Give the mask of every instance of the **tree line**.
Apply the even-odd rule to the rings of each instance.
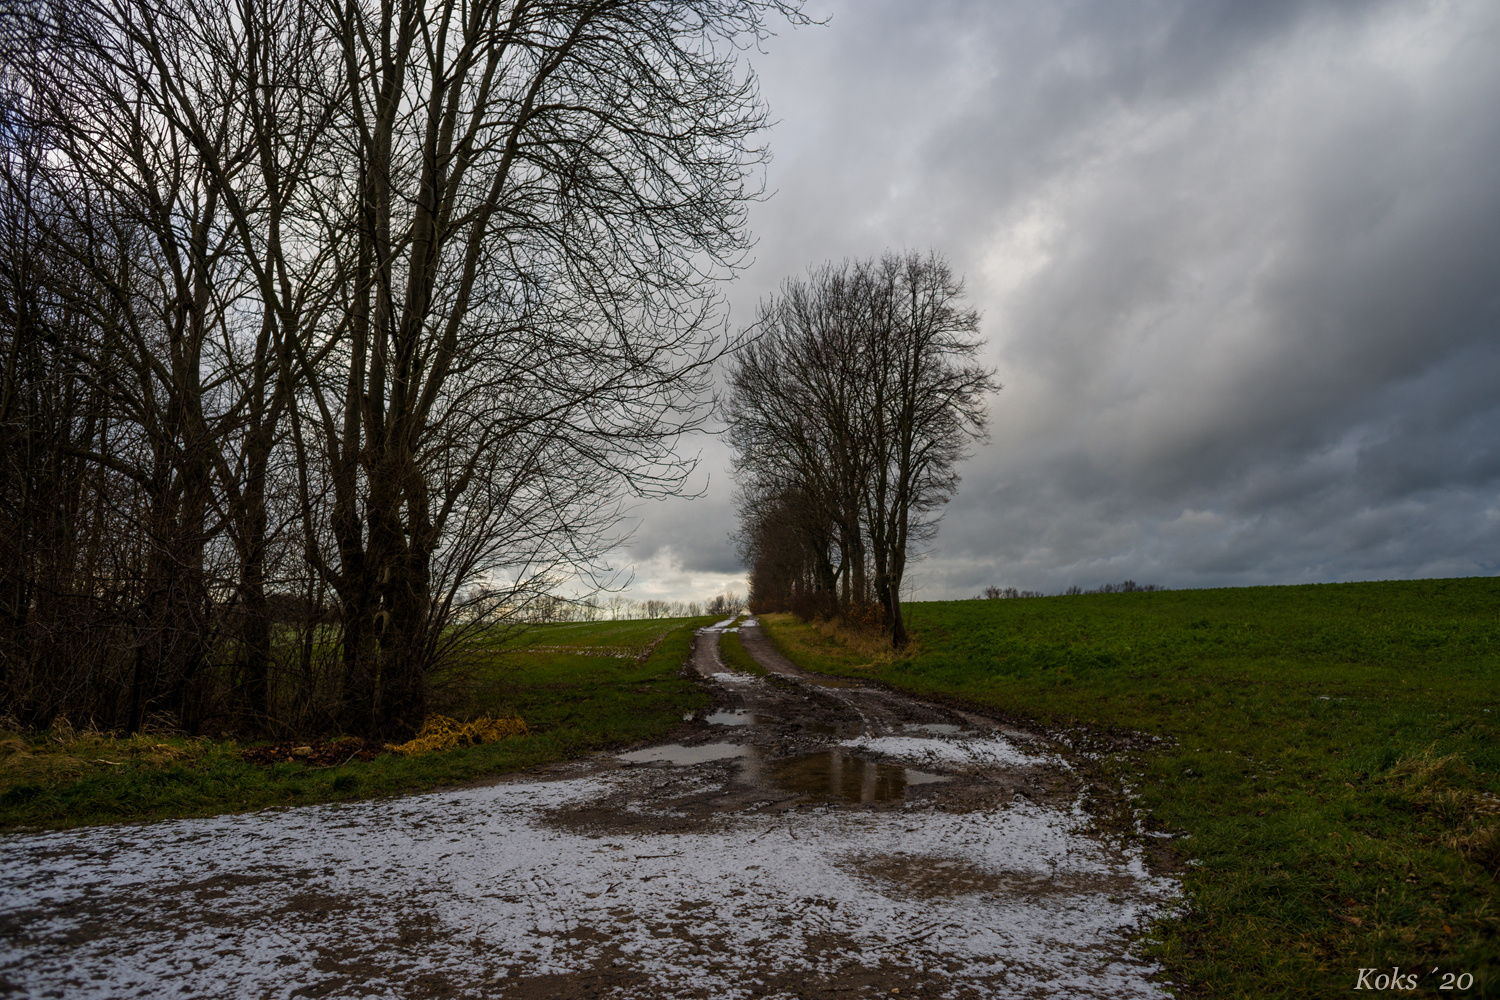
[[[1134,581],[1128,579],[1118,584],[1106,583],[1097,588],[1085,589],[1072,584],[1057,596],[1103,595],[1116,594],[1161,592],[1168,588],[1154,584],[1138,584]],[[999,587],[991,585],[986,587],[982,594],[976,595],[975,599],[1007,599],[1038,598],[1048,596],[1041,591],[1021,590],[1014,587]]]
[[[594,596],[574,600],[558,597],[540,599],[528,607],[518,619],[535,623],[590,622],[701,617],[705,615],[734,615],[745,611],[746,601],[732,590],[704,601],[692,600],[644,599],[633,600],[616,594],[604,600]]]
[[[963,303],[964,287],[940,254],[907,252],[813,268],[805,279],[790,279],[759,309],[751,340],[731,362],[726,413],[737,481],[741,553],[750,572],[750,606],[753,611],[789,610],[805,617],[834,617],[886,629],[897,648],[907,641],[901,605],[906,569],[919,546],[934,537],[941,511],[958,486],[957,464],[986,430],[986,397],[999,389],[992,371],[979,364],[978,312]]]
[[[190,731],[264,732],[335,727],[371,736],[402,736],[421,724],[431,670],[468,649],[475,631],[523,616],[565,577],[597,570],[625,499],[674,491],[688,470],[675,439],[702,419],[721,320],[715,284],[741,264],[766,115],[737,51],[765,35],[770,15],[804,19],[790,0],[18,0],[0,23],[0,713],[33,727],[59,716],[134,731],[154,718]]]

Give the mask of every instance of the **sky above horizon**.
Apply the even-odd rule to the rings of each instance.
[[[1500,570],[1500,57],[1500,5],[1484,2],[1124,0],[930,0],[814,0],[806,10],[827,23],[783,31],[748,56],[771,112],[768,200],[751,208],[755,261],[725,290],[732,328],[749,323],[757,301],[816,263],[910,248],[945,253],[981,314],[986,356],[1005,388],[990,401],[990,440],[975,447],[936,540],[910,572],[912,599],[967,598],[991,584],[1050,592],[1130,579],[1174,588],[1484,575]],[[703,435],[684,444],[703,456],[691,486],[701,496],[639,504],[632,538],[613,558],[634,598],[701,599],[745,584],[730,536],[735,526],[727,446]]]

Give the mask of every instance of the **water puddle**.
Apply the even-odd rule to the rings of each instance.
[[[648,748],[628,753],[616,755],[616,759],[631,763],[665,763],[677,765],[689,765],[739,757],[749,756],[752,752],[750,748],[728,743],[713,743],[688,747],[672,744]]]
[[[737,709],[714,712],[706,716],[704,722],[715,725],[738,726],[774,723],[775,717]]]
[[[884,855],[852,855],[844,862],[855,874],[880,883],[883,891],[895,896],[928,900],[975,895],[1006,896],[1035,900],[1051,896],[1098,896],[1129,893],[1134,889],[1134,878],[1115,872],[1061,872],[1040,867],[1031,870],[1017,869],[1001,865],[978,865],[971,859],[960,856],[935,854],[927,855],[898,852]]]
[[[718,672],[710,675],[710,679],[720,684],[733,685],[753,685],[759,683],[759,679],[755,675],[727,672]]]
[[[865,760],[834,749],[778,763],[766,769],[762,780],[783,790],[857,803],[873,803],[898,801],[904,798],[909,787],[950,780],[946,777],[891,764]]]
[[[996,767],[1026,767],[1043,765],[1066,766],[1052,755],[1029,752],[1001,737],[958,739],[937,739],[912,735],[893,736],[861,736],[845,741],[840,745],[851,750],[862,751],[896,759],[922,766],[991,768]]]

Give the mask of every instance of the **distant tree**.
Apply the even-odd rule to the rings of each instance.
[[[718,595],[709,601],[705,607],[705,613],[711,615],[731,615],[738,614],[745,609],[745,603],[733,590],[724,594]]]
[[[791,611],[807,619],[831,616],[840,606],[837,584],[849,562],[838,554],[836,526],[807,494],[793,486],[763,495],[755,488],[764,484],[745,482],[738,497],[741,522],[737,535],[741,559],[749,571],[749,607],[754,612]],[[853,601],[846,595],[842,605],[847,608]]]
[[[1119,584],[1106,583],[1095,589],[1084,589],[1074,585],[1070,586],[1063,592],[1063,596],[1115,594],[1119,593],[1158,592],[1167,589],[1159,585],[1153,584],[1138,584],[1132,580],[1126,580]]]
[[[909,252],[813,269],[805,281],[790,280],[759,310],[754,339],[736,357],[730,371],[731,392],[726,408],[740,486],[741,548],[751,563],[753,599],[759,604],[774,591],[788,599],[801,583],[834,597],[845,610],[872,595],[896,647],[907,642],[900,595],[912,546],[933,537],[940,511],[958,486],[957,466],[970,442],[984,436],[986,396],[999,388],[990,371],[979,364],[978,313],[962,304],[963,288],[942,256]]]
[[[1012,599],[1042,597],[1046,595],[1038,591],[1020,590],[1014,587],[1005,587],[987,586],[981,596],[985,599]]]

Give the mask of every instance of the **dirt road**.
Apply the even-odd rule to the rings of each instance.
[[[353,804],[47,834],[16,834],[0,839],[0,992],[39,997],[747,998],[752,997],[1167,997],[1150,967],[1126,957],[1129,934],[1150,912],[1175,898],[1176,883],[1147,874],[1139,854],[1089,834],[1073,772],[1043,741],[989,721],[865,687],[808,677],[776,654],[752,625],[739,633],[769,677],[726,672],[716,653],[722,625],[699,634],[692,664],[716,695],[712,710],[685,722],[673,743],[541,769],[479,787]]]

